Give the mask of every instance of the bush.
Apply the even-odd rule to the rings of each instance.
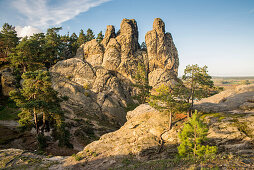
[[[182,130],[179,134],[179,139],[180,137],[181,142],[180,146],[178,148],[179,156],[182,157],[190,157],[199,158],[204,157],[206,158],[214,156],[217,151],[217,147],[215,146],[204,145],[205,141],[207,140],[206,136],[207,136],[208,129],[205,124],[203,124],[201,120],[199,118],[197,111],[195,111],[195,113],[184,126]]]

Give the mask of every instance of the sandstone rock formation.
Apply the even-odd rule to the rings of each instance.
[[[127,113],[127,117],[128,121],[117,131],[103,135],[99,140],[93,142],[85,147],[84,150],[76,154],[82,159],[79,161],[74,161],[74,157],[67,158],[61,166],[62,168],[89,169],[103,169],[116,168],[123,166],[123,160],[129,160],[143,162],[156,159],[161,159],[173,157],[177,154],[177,147],[179,143],[178,133],[181,129],[184,122],[175,120],[173,129],[169,130],[167,129],[169,120],[167,114],[160,112],[146,104],[144,104],[139,106],[134,110]],[[231,153],[248,157],[254,154],[253,148],[254,146],[253,142],[254,130],[253,124],[254,118],[254,112],[243,114],[235,114],[233,115],[228,113],[204,114],[200,117],[209,125],[208,137],[208,141],[210,145],[217,145],[219,152]],[[163,148],[161,145],[163,139]]]
[[[99,43],[94,40],[88,42],[80,47],[77,53],[76,57],[84,60],[91,64],[94,67],[102,66],[104,68],[108,70],[112,70],[116,71],[133,81],[132,79],[135,74],[135,70],[137,69],[138,63],[144,63],[148,69],[149,77],[149,82],[151,86],[156,86],[162,83],[170,84],[174,84],[177,79],[178,67],[179,64],[178,53],[173,41],[172,37],[170,33],[165,33],[165,26],[164,22],[160,18],[155,18],[153,25],[153,30],[147,33],[146,36],[147,51],[140,51],[140,46],[138,42],[138,29],[136,21],[133,19],[123,19],[121,23],[120,29],[116,35],[115,28],[111,25],[107,26],[105,36],[101,43]]]
[[[238,110],[240,109],[245,110],[249,110],[253,109],[253,105],[254,101],[253,99],[254,93],[254,85],[240,85],[235,88],[235,89],[223,91],[220,93],[215,95],[208,98],[203,99],[196,103],[195,108],[202,111],[207,112],[221,112]]]
[[[97,141],[93,142],[85,147],[83,151],[78,153],[83,159],[78,165],[72,158],[68,158],[63,166],[65,167],[72,168],[80,169],[81,167],[87,169],[107,169],[113,165],[119,159],[122,161],[123,158],[131,155],[141,160],[146,160],[162,158],[166,158],[171,154],[175,154],[176,150],[176,145],[178,142],[178,137],[177,139],[179,129],[175,125],[171,131],[167,131],[168,123],[167,114],[158,111],[148,105],[143,104],[137,107],[134,111],[128,112],[128,120],[119,130],[104,135]],[[160,148],[161,138],[165,141],[163,149],[159,152]],[[82,166],[83,162],[87,165]],[[91,161],[93,160],[99,160],[97,161]]]
[[[149,82],[151,86],[154,86],[161,83],[167,83],[171,84],[173,83],[169,81],[176,79],[178,72],[179,61],[178,57],[178,53],[173,41],[172,37],[170,33],[165,33],[165,25],[163,21],[159,18],[155,18],[153,25],[153,30],[148,32],[145,37],[145,39],[147,47],[147,51],[149,63]]]
[[[17,83],[15,77],[14,75],[13,77],[12,70],[8,68],[3,70],[0,73],[2,94],[5,96],[9,96],[9,92],[15,89],[16,89],[16,85]]]
[[[141,50],[138,40],[138,28],[135,19],[123,19],[121,23],[119,32],[115,33],[115,28],[111,25],[107,26],[105,36],[100,44],[95,39],[85,43],[78,49],[75,57],[64,61],[60,61],[50,69],[54,89],[58,91],[60,96],[68,96],[69,100],[62,103],[62,108],[69,113],[67,122],[76,125],[75,119],[82,119],[84,128],[87,121],[91,121],[89,125],[95,136],[100,136],[105,133],[114,130],[122,125],[126,122],[126,110],[127,106],[135,103],[131,96],[136,92],[132,85],[134,82],[133,76],[135,76],[138,64],[139,63],[145,64],[147,69],[151,65],[149,72],[149,83],[156,88],[160,83],[173,84],[177,81],[178,55],[172,39],[169,33],[165,33],[164,22],[160,19],[155,19],[153,26],[155,28],[145,37],[148,42],[148,51]],[[87,136],[88,133],[84,134],[81,129],[77,127],[72,129],[72,134],[78,134],[83,133],[83,136]],[[153,48],[154,44],[156,47],[155,51]]]

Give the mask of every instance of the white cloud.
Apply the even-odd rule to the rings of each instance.
[[[32,36],[34,34],[43,32],[39,29],[31,26],[20,27],[22,26],[16,26],[15,29],[17,32],[17,36],[19,37]]]
[[[17,10],[25,16],[27,17],[26,20],[27,24],[37,27],[41,27],[45,28],[49,26],[60,25],[60,24],[73,18],[79,14],[88,11],[90,8],[95,7],[105,2],[109,1],[111,0],[63,0],[59,1],[55,0],[14,0],[12,4]]]

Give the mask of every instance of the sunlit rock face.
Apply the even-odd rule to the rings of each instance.
[[[178,52],[173,41],[171,34],[167,32],[165,34],[165,24],[160,18],[156,18],[154,21],[153,26],[153,30],[150,31],[146,33],[145,39],[147,47],[147,52],[149,63],[149,82],[151,86],[156,86],[162,84],[162,83],[167,84],[174,84],[175,80],[177,79],[178,69],[179,63]]]
[[[141,49],[138,40],[138,29],[137,22],[133,19],[123,19],[120,26],[120,30],[116,32],[114,26],[108,24],[104,39],[99,44],[95,39],[81,45],[77,52],[75,57],[67,60],[60,61],[50,69],[54,89],[58,91],[60,96],[68,96],[69,100],[62,103],[62,107],[68,113],[68,120],[83,119],[84,121],[91,120],[91,127],[97,136],[120,127],[126,122],[126,109],[129,105],[133,105],[135,102],[132,97],[137,92],[132,84],[135,82],[134,76],[136,75],[137,69],[139,63],[145,64],[148,69],[149,84],[155,88],[162,84],[174,85],[177,81],[178,57],[177,52],[170,34],[165,32],[165,25],[163,21],[157,18],[153,24],[153,30],[146,34],[147,50]]]

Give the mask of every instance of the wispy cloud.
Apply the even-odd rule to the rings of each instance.
[[[32,36],[34,34],[43,32],[40,30],[40,29],[32,27],[33,26],[26,26],[22,27],[20,26],[16,26],[15,29],[17,32],[17,36],[19,37]]]
[[[90,8],[95,7],[105,2],[110,1],[111,0],[60,0],[62,1],[56,0],[14,0],[12,4],[17,10],[25,16],[26,16],[26,24],[29,25],[37,27],[42,27],[44,28],[50,26],[60,25],[60,24],[73,18],[79,14],[88,11]]]

